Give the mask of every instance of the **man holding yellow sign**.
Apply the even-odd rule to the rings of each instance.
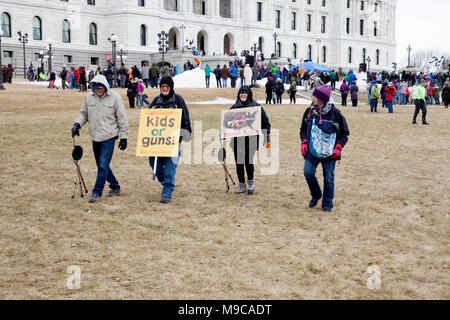
[[[175,180],[176,170],[180,156],[180,141],[190,142],[190,137],[191,131],[189,112],[185,103],[182,97],[174,93],[174,83],[171,77],[165,75],[160,82],[160,88],[161,94],[154,99],[149,110],[143,111],[141,115],[136,155],[139,156],[149,156],[149,162],[154,174],[163,187],[161,197],[161,203],[170,203],[175,186]]]

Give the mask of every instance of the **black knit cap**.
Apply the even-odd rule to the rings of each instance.
[[[160,81],[160,87],[165,84],[170,86],[170,92],[168,96],[166,97],[168,98],[172,97],[174,94],[174,83],[173,79],[169,76],[163,76]],[[164,99],[165,97],[161,95]]]

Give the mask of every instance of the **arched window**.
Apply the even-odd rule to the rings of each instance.
[[[39,17],[35,16],[33,19],[32,23],[33,31],[33,40],[42,40],[42,25],[41,20]]]
[[[97,27],[95,23],[91,23],[89,27],[89,44],[92,45],[97,45]]]
[[[11,37],[11,19],[9,14],[5,12],[3,12],[1,16],[1,27],[3,31],[3,36],[6,37]]]
[[[365,47],[362,51],[362,63],[366,63],[366,50]]]
[[[379,65],[380,61],[380,51],[378,48],[376,51],[376,64]]]
[[[322,48],[322,62],[325,63],[326,63],[327,59],[327,49],[324,45]]]
[[[294,43],[292,49],[292,56],[295,60],[297,57],[297,44]]]
[[[68,21],[68,20],[64,19],[62,23],[62,42],[66,43],[70,43],[71,41],[71,36],[70,25]]]
[[[142,46],[146,46],[147,44],[147,29],[145,25],[141,25],[140,30],[140,45]]]
[[[279,42],[277,42],[277,51],[276,53],[277,57],[281,57],[281,43]]]
[[[352,63],[352,49],[350,46],[348,49],[348,63]]]
[[[262,54],[263,52],[263,37],[259,37],[258,42],[258,49]]]
[[[312,46],[310,45],[308,45],[307,52],[307,60],[312,60]]]

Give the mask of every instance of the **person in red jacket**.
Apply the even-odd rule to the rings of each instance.
[[[81,69],[79,68],[77,68],[74,73],[75,75],[76,89],[80,89],[80,75]]]
[[[385,90],[386,90],[386,104],[389,111],[389,113],[393,113],[393,101],[397,93],[397,91],[395,87],[391,81],[388,86]]]

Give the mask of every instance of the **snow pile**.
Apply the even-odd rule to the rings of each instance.
[[[173,77],[175,88],[206,88],[205,77],[205,71],[200,68],[195,68],[195,69],[187,71]],[[210,87],[215,87],[216,81],[215,75],[211,71],[210,80]]]

